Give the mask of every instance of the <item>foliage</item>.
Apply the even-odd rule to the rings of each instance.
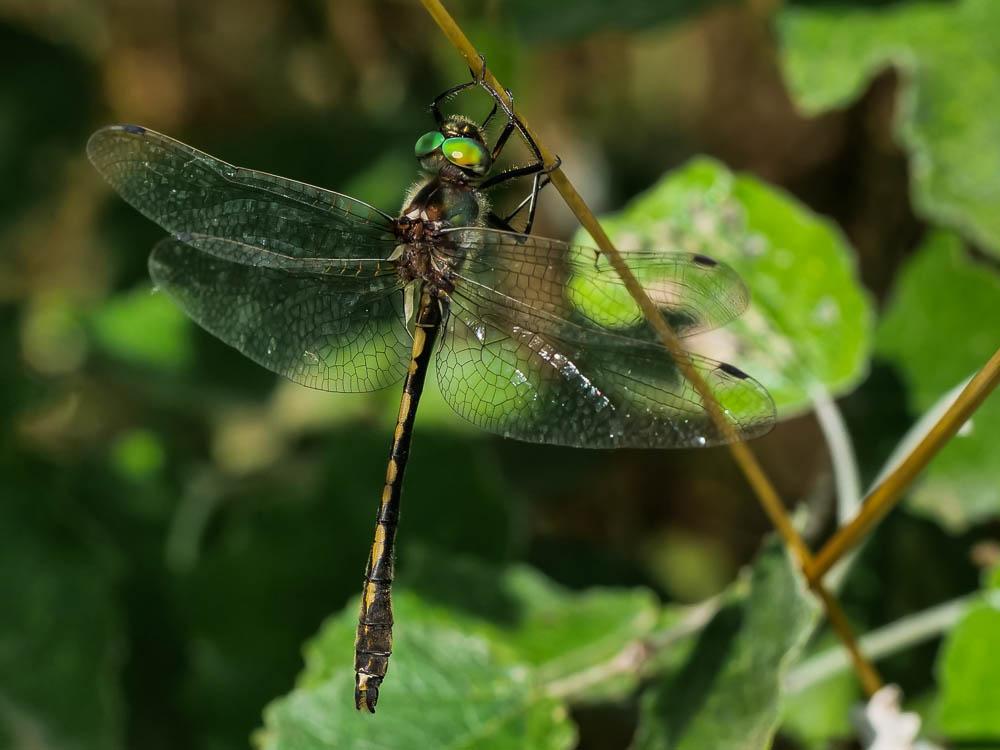
[[[635,660],[643,658],[642,640],[651,636],[657,610],[648,592],[591,591],[571,595],[527,568],[493,571],[473,563],[460,563],[449,581],[433,580],[399,587],[395,607],[399,623],[391,670],[395,678],[381,699],[379,711],[390,717],[377,723],[357,715],[349,699],[355,674],[344,656],[352,651],[357,615],[353,602],[306,647],[306,667],[295,691],[267,708],[265,729],[257,734],[257,746],[271,750],[325,746],[335,741],[340,747],[396,747],[421,742],[451,742],[493,749],[523,744],[543,748],[568,747],[574,736],[565,702],[618,698],[635,689]],[[741,747],[762,747],[776,728],[781,676],[814,622],[817,610],[785,552],[774,543],[755,563],[748,589],[734,591],[691,648],[684,665],[676,665],[645,698],[636,747],[729,747],[715,732],[724,725],[729,738]],[[482,611],[472,615],[467,598],[453,595],[476,584]],[[428,583],[452,600],[441,604],[423,587]]]
[[[181,369],[190,365],[193,355],[190,338],[191,329],[182,313],[164,295],[142,290],[136,290],[111,300],[96,313],[93,319],[95,342],[111,356],[121,360],[171,370]],[[150,331],[157,331],[155,339],[149,336]]]
[[[343,747],[404,746],[417,742],[475,744],[480,747],[569,747],[575,734],[568,720],[568,707],[555,696],[567,693],[579,699],[620,695],[629,688],[628,673],[618,665],[655,623],[655,607],[649,592],[590,592],[572,595],[529,569],[491,570],[475,563],[459,563],[442,581],[435,562],[428,559],[426,573],[411,586],[398,586],[394,608],[398,622],[391,671],[394,681],[384,687],[378,711],[389,718],[376,724],[357,715],[350,699],[355,678],[351,661],[358,610],[354,601],[306,648],[306,668],[295,691],[271,706],[266,713],[267,729],[257,736],[261,748],[321,747],[333,737]],[[455,592],[476,591],[475,600]],[[437,716],[437,727],[425,720]]]
[[[352,606],[326,628],[319,643],[307,650],[307,675],[299,689],[266,710],[268,729],[257,736],[257,746],[267,750],[319,748],[331,746],[389,748],[422,744],[509,748],[525,746],[556,749],[570,747],[575,737],[564,707],[537,692],[524,665],[500,659],[488,641],[443,623],[425,612],[419,599],[397,595],[396,610],[407,624],[398,628],[392,669],[396,683],[383,692],[376,721],[356,713],[351,698],[355,679],[350,660],[356,625],[356,607]]]
[[[900,369],[910,388],[911,405],[917,414],[929,409],[950,390],[972,375],[995,350],[1000,322],[1000,278],[987,267],[970,260],[960,239],[949,233],[932,234],[902,270],[893,296],[878,329],[877,351]],[[971,524],[1000,515],[1000,467],[995,459],[1000,433],[1000,400],[993,398],[985,403],[956,439],[946,446],[920,480],[920,484],[910,496],[910,506],[955,530],[967,529]],[[955,299],[962,299],[962,305],[952,304]]]
[[[979,743],[990,744],[988,739],[1000,735],[1000,718],[997,714],[997,685],[993,677],[998,667],[1000,620],[997,592],[1000,587],[1000,578],[995,571],[986,593],[993,596],[970,607],[943,644],[937,667],[941,688],[932,712],[935,728],[953,741],[964,741],[965,746],[974,746]]]
[[[601,219],[606,231],[624,250],[664,250],[702,254],[729,263],[753,291],[750,311],[718,333],[704,337],[707,342],[691,341],[691,347],[725,361],[733,361],[763,383],[771,393],[780,412],[788,415],[809,407],[811,388],[819,384],[833,394],[850,390],[864,374],[870,345],[871,309],[855,277],[853,254],[841,232],[798,202],[750,176],[736,175],[714,160],[698,159],[671,173],[627,205],[621,212]]]
[[[746,595],[724,605],[703,631],[683,667],[659,683],[644,696],[636,745],[637,750],[716,748],[767,748],[777,729],[783,679],[788,666],[793,662],[816,620],[818,608],[785,551],[773,543],[756,561]]]
[[[790,7],[779,15],[784,69],[794,95],[805,112],[812,114],[847,105],[859,95],[874,75],[892,66],[902,78],[898,100],[897,134],[911,156],[911,180],[915,207],[930,221],[959,230],[984,247],[1000,255],[1000,219],[995,208],[1000,200],[1000,127],[995,113],[1000,112],[1000,50],[996,45],[995,30],[1000,24],[1000,7],[992,0],[960,0],[952,3],[908,2],[875,9],[860,7],[808,8]]]

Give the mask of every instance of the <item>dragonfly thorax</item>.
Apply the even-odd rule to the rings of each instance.
[[[445,179],[442,175],[428,178],[413,185],[404,202],[401,213],[401,219],[407,219],[411,225],[406,227],[406,231],[411,233],[418,230],[411,224],[418,221],[428,225],[422,231],[440,230],[445,227],[472,226],[480,226],[484,224],[489,208],[485,196],[472,185],[468,183],[459,183]]]
[[[416,280],[423,280],[434,297],[447,297],[454,288],[451,278],[452,265],[447,256],[435,252],[435,248],[443,244],[453,244],[442,236],[441,231],[449,226],[448,222],[433,218],[424,208],[416,205],[395,221],[395,230],[399,243],[393,256],[399,276],[406,283]]]
[[[400,216],[394,222],[394,230],[398,243],[394,257],[400,277],[407,283],[418,279],[423,280],[432,294],[438,297],[448,297],[454,287],[450,277],[455,246],[444,231],[449,228],[483,226],[489,210],[488,201],[471,181],[449,179],[444,173],[430,176],[412,186],[404,202]],[[417,144],[418,156],[422,148],[435,148],[438,154],[455,138],[440,140],[443,134],[436,131],[424,136]],[[465,122],[471,127],[479,127],[463,118],[449,118],[445,125],[453,120]],[[436,252],[446,247],[452,252]]]
[[[454,289],[454,284],[451,278],[452,268],[450,260],[443,256],[434,252],[433,246],[425,243],[400,245],[397,249],[396,267],[401,278],[405,283],[418,280],[424,282],[427,289],[434,297],[448,297]]]

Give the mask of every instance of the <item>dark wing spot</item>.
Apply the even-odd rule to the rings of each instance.
[[[672,329],[676,332],[683,331],[687,331],[694,327],[699,323],[699,319],[689,311],[685,310],[668,310],[662,311],[664,317]]]
[[[724,362],[719,364],[717,369],[727,374],[740,379],[745,379],[749,377],[748,374],[739,369],[733,365]]]
[[[122,130],[129,133],[136,134],[144,134],[147,130],[143,127],[138,125],[130,124],[124,124],[120,126]]]
[[[718,265],[718,262],[712,258],[704,255],[698,254],[694,254],[691,259],[697,264],[707,267],[714,267]]]

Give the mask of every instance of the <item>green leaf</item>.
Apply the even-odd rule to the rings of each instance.
[[[462,626],[463,632],[477,633],[534,669],[535,679],[557,693],[573,697],[574,701],[616,698],[635,690],[638,678],[634,670],[617,669],[613,666],[638,648],[640,640],[657,624],[658,607],[654,593],[644,589],[629,590],[596,588],[574,593],[523,564],[500,569],[467,559],[449,559],[448,577],[441,577],[441,558],[426,554],[408,557],[402,580],[423,595],[425,602],[440,602],[442,623]]]
[[[354,605],[326,625],[320,636],[306,650],[307,668],[297,690],[270,705],[265,712],[265,729],[257,733],[256,745],[263,750],[362,749],[421,747],[531,748],[549,750],[572,747],[576,736],[565,706],[541,693],[529,668],[498,653],[487,640],[441,624],[439,616],[410,592],[399,591],[394,598],[396,625],[392,663],[380,697],[378,714],[374,717],[358,713],[353,706],[354,677],[352,655],[357,614]]]
[[[679,21],[689,16],[708,9],[728,0],[626,0],[610,4],[602,0],[550,0],[544,3],[539,3],[532,0],[505,0],[505,10],[512,18],[518,33],[528,41],[578,38],[591,33],[612,29],[646,29],[653,24]]]
[[[137,481],[153,477],[161,471],[165,463],[165,458],[163,442],[152,430],[137,429],[126,432],[116,439],[111,447],[111,463],[121,476]]]
[[[937,664],[939,691],[933,710],[934,728],[952,741],[966,740],[962,747],[975,747],[974,740],[1000,737],[1000,681],[995,677],[1000,671],[1000,605],[994,588],[992,598],[970,608],[945,640]],[[995,747],[984,741],[983,747]]]
[[[339,747],[371,747],[363,743],[378,740],[378,747],[410,747],[418,740],[430,746],[498,748],[512,747],[553,748],[571,746],[575,733],[561,699],[586,700],[617,698],[635,689],[637,677],[635,660],[641,641],[657,623],[658,609],[650,591],[593,590],[574,594],[523,565],[502,569],[467,560],[448,559],[447,576],[441,574],[441,558],[422,552],[407,555],[404,582],[394,592],[395,630],[393,657],[379,703],[379,715],[375,722],[357,715],[353,706],[353,646],[358,614],[355,602],[330,621],[306,648],[306,666],[293,693],[275,702],[265,713],[266,728],[258,735],[258,745],[269,750],[318,746],[325,738],[337,737]]]
[[[178,307],[163,294],[153,293],[146,287],[142,287],[107,302],[92,318],[95,338],[102,349],[114,356],[131,363],[176,371],[188,366],[194,357],[190,323]]]
[[[856,276],[853,251],[833,223],[817,216],[789,195],[750,176],[733,174],[723,164],[701,157],[671,173],[615,215],[602,218],[602,224],[620,248],[700,253],[730,264],[746,282],[752,294],[751,308],[739,319],[717,332],[688,339],[693,350],[733,363],[759,380],[770,391],[781,414],[788,417],[810,405],[809,387],[819,382],[831,394],[849,391],[866,372],[872,315],[869,301]],[[582,232],[577,241],[592,246],[593,242]]]
[[[643,697],[635,747],[639,750],[678,748],[686,750],[747,750],[769,747],[779,720],[782,678],[817,621],[818,608],[783,548],[771,543],[755,562],[747,595],[724,606],[703,631],[689,659],[677,673],[663,679]]]
[[[781,732],[783,736],[793,737],[800,746],[822,750],[831,746],[831,740],[850,736],[855,732],[850,723],[851,710],[862,698],[857,676],[849,670],[845,670],[786,696],[782,708]],[[835,639],[825,639],[825,646],[840,645]]]
[[[123,653],[121,628],[114,599],[112,565],[79,530],[82,525],[67,503],[54,501],[37,479],[17,479],[17,469],[5,464],[0,520],[0,746],[11,748],[37,747],[52,750],[114,750],[122,745],[122,710],[118,682]]]
[[[988,267],[974,262],[965,254],[961,240],[949,233],[939,232],[931,235],[901,272],[876,337],[877,352],[899,368],[908,385],[912,408],[919,413],[931,407],[941,396],[978,370],[997,348],[1000,328],[1000,277]],[[909,497],[910,506],[956,531],[1000,513],[1000,465],[996,460],[996,447],[1000,439],[1000,399],[995,395],[985,401],[971,421],[971,426],[954,438],[932,462]]]
[[[896,126],[897,136],[912,158],[910,173],[913,200],[919,214],[934,222],[955,228],[1000,255],[1000,149],[1000,46],[996,42],[996,29],[1000,27],[1000,5],[993,0],[962,0],[955,2],[898,3],[882,9],[850,7],[814,8],[787,6],[780,13],[778,26],[783,48],[782,62],[786,79],[800,107],[811,116],[854,101],[878,72],[893,65],[903,75]]]

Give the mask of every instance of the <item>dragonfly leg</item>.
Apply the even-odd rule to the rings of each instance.
[[[486,64],[484,56],[480,54],[481,70],[478,74],[470,68],[470,73],[473,80],[453,86],[437,96],[430,106],[430,110],[438,126],[443,125],[445,118],[441,110],[441,105],[452,97],[468,89],[479,86],[484,86],[484,79],[486,71]],[[495,114],[497,107],[495,102],[493,109],[487,117],[483,124],[483,128]]]
[[[522,177],[534,175],[541,175],[546,176],[545,184],[548,183],[547,175],[559,168],[561,165],[561,159],[557,156],[555,160],[551,165],[546,165],[540,160],[531,163],[523,166],[510,168],[482,182],[480,186],[480,190],[487,190],[505,182]]]
[[[496,162],[514,131],[518,129],[516,117],[513,111],[514,94],[510,89],[505,89],[510,106],[500,97],[494,89],[487,84],[482,84],[494,100],[493,108],[494,112],[501,106],[508,120],[494,144],[491,155],[492,160]],[[533,152],[537,150],[535,144],[530,139],[526,141]],[[523,131],[522,136],[527,134]],[[490,117],[494,116],[492,111]]]
[[[548,175],[562,164],[557,156],[553,164],[546,165],[538,146],[514,111],[514,93],[509,89],[505,89],[506,100],[491,86],[485,80],[485,67],[481,84],[494,100],[494,107],[490,115],[491,119],[498,108],[502,110],[508,119],[493,147],[491,157],[496,163],[513,133],[517,132],[534,157],[532,162],[523,166],[510,168],[484,181],[480,186],[480,190],[487,190],[508,181],[529,176],[534,176],[530,192],[505,218],[491,213],[491,225],[513,232],[510,222],[523,208],[528,207],[528,220],[522,233],[529,234],[533,225],[538,194],[549,182]]]
[[[538,196],[542,189],[551,182],[549,175],[549,169],[544,172],[539,172],[534,175],[532,188],[529,194],[504,218],[504,222],[508,224],[527,206],[528,210],[528,218],[522,231],[525,235],[531,233],[535,216]],[[558,162],[553,168],[558,168]]]
[[[451,87],[447,90],[436,97],[430,106],[430,110],[438,126],[442,126],[445,122],[445,118],[441,110],[441,105],[446,101],[459,93],[475,86],[480,85],[475,81],[471,81]]]
[[[519,231],[524,234],[530,234],[535,216],[538,196],[542,189],[551,182],[549,175],[561,166],[561,159],[557,156],[555,162],[548,166],[538,163],[505,171],[489,181],[490,184],[484,184],[484,189],[493,187],[506,181],[529,175],[533,175],[532,187],[528,194],[510,213],[503,217],[492,215],[492,223],[495,227],[509,231],[513,231],[510,223],[523,209],[528,208],[528,217],[524,228]]]
[[[496,114],[498,110],[498,104],[494,101],[493,107],[481,124],[481,128],[486,129],[492,119]]]
[[[507,118],[507,122],[503,130],[495,143],[492,154],[493,161],[497,160],[511,135],[516,130],[533,155],[537,162],[544,163],[540,149],[514,110],[514,93],[508,88],[503,89],[507,98],[506,102],[495,88],[485,81],[485,64],[484,62],[483,76],[479,83],[489,94],[494,99],[494,108],[501,109]]]

